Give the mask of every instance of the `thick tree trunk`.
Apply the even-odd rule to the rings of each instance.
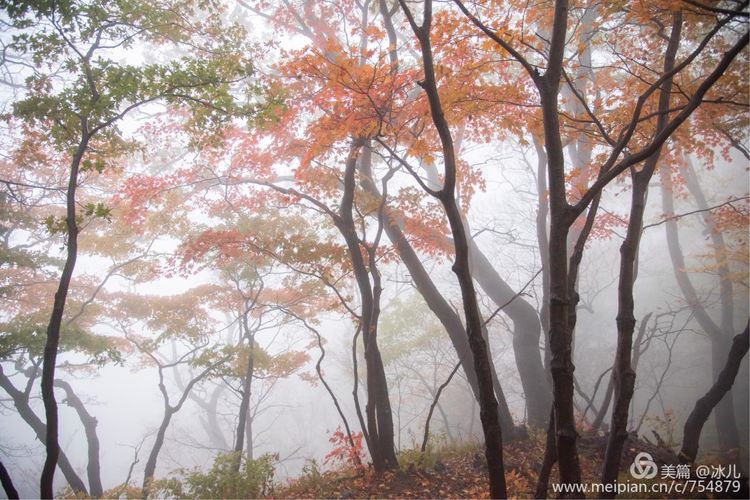
[[[469,244],[472,275],[488,296],[499,306],[511,301],[503,310],[513,321],[513,344],[516,363],[526,399],[528,423],[541,429],[546,425],[552,400],[550,387],[542,360],[540,347],[541,325],[537,311],[527,302],[519,297],[513,298],[516,294],[500,276],[471,238]]]
[[[576,444],[577,438],[573,401],[574,391],[572,344],[572,332],[569,325],[569,310],[570,306],[567,245],[569,228],[576,218],[566,198],[565,164],[558,113],[558,93],[561,75],[568,14],[567,0],[557,0],[555,4],[550,45],[548,68],[543,77],[537,77],[535,81],[539,92],[542,106],[545,147],[548,163],[548,177],[550,212],[549,254],[550,278],[550,344],[551,356],[550,367],[552,376],[556,435],[556,447],[561,483],[576,484],[582,482]]]
[[[697,456],[700,436],[703,427],[711,412],[727,394],[730,391],[740,367],[742,360],[747,353],[750,341],[749,333],[750,321],[744,331],[740,334],[734,337],[731,348],[726,359],[725,364],[714,384],[704,396],[697,401],[694,408],[685,422],[683,433],[683,444],[679,456],[686,461],[693,462]]]
[[[54,494],[53,488],[54,474],[60,453],[59,440],[59,425],[58,408],[54,392],[55,370],[62,322],[69,288],[77,258],[78,227],[76,220],[76,194],[79,168],[89,140],[87,120],[82,117],[82,138],[71,161],[66,198],[67,249],[65,262],[54,299],[52,311],[46,334],[47,338],[44,350],[41,385],[42,396],[45,408],[46,424],[46,457],[40,480],[40,498],[53,498]]]

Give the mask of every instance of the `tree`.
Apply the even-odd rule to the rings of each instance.
[[[602,189],[622,173],[652,156],[702,103],[708,92],[747,45],[747,32],[735,37],[722,30],[735,20],[742,8],[717,16],[715,24],[699,36],[700,43],[670,70],[655,80],[648,79],[634,94],[638,95],[631,113],[626,114],[623,122],[603,122],[586,96],[571,88],[586,110],[586,120],[593,124],[599,135],[600,144],[607,149],[596,173],[596,179],[589,185],[575,186],[578,190],[572,203],[567,192],[566,162],[563,150],[564,123],[559,117],[559,89],[566,75],[565,58],[570,7],[565,0],[555,1],[549,28],[549,41],[542,46],[544,73],[540,72],[536,61],[524,56],[514,44],[504,37],[494,21],[483,21],[458,0],[453,0],[467,19],[495,43],[500,51],[508,54],[522,66],[539,95],[538,103],[541,107],[547,165],[550,208],[549,252],[550,276],[550,330],[551,364],[554,398],[554,413],[557,441],[556,445],[561,483],[579,483],[581,479],[576,447],[577,436],[573,406],[573,365],[571,352],[572,334],[570,321],[571,309],[570,280],[567,243],[570,228],[576,220],[600,195]],[[640,130],[650,122],[643,122],[644,112],[659,88],[668,80],[688,68],[700,56],[706,57],[705,48],[719,31],[731,40],[722,51],[722,57],[685,99],[679,111],[668,119],[662,130],[645,142],[640,139]],[[610,15],[613,21],[619,16],[606,10],[602,25]],[[639,9],[632,9],[624,15],[640,15]],[[626,148],[632,148],[633,152],[623,155]],[[657,113],[650,115],[651,122],[657,118]],[[616,136],[608,130],[619,130]],[[651,6],[657,11],[662,6]]]
[[[748,326],[741,334],[736,335],[734,339],[724,367],[716,381],[705,395],[697,401],[694,408],[686,420],[683,433],[683,442],[679,457],[692,463],[697,456],[698,444],[702,428],[711,412],[731,388],[738,371],[740,363],[747,352],[749,343]]]
[[[641,170],[630,169],[633,184],[631,206],[626,237],[621,246],[621,259],[618,290],[618,340],[613,375],[615,397],[608,441],[602,475],[602,483],[612,483],[616,481],[619,472],[620,458],[625,441],[628,435],[628,415],[633,393],[636,374],[631,365],[631,356],[633,349],[633,334],[635,326],[633,287],[637,273],[636,264],[645,208],[648,186],[658,163],[661,151],[660,146],[645,162]],[[669,74],[674,68],[676,54],[680,43],[682,26],[682,12],[673,12],[669,40],[664,57],[663,74]],[[666,78],[659,91],[659,101],[657,107],[658,118],[653,135],[659,134],[665,127],[669,117],[672,83],[672,78]]]
[[[439,135],[443,151],[444,171],[443,185],[438,189],[429,188],[414,172],[415,178],[422,188],[440,201],[448,218],[455,247],[455,259],[452,267],[460,286],[466,324],[466,331],[473,354],[479,390],[480,417],[485,439],[485,454],[488,464],[490,493],[493,498],[503,498],[507,497],[504,473],[502,446],[502,437],[490,366],[491,361],[485,340],[482,334],[483,326],[469,265],[469,245],[466,231],[456,199],[456,159],[452,135],[444,114],[438,91],[430,39],[431,34],[432,0],[425,0],[421,25],[417,23],[411,11],[403,0],[398,0],[420,45],[425,79],[420,84],[428,97],[433,124]]]
[[[158,99],[182,100],[203,104],[212,102],[211,107],[205,107],[200,122],[209,123],[216,111],[233,104],[229,83],[242,81],[248,74],[248,63],[228,50],[216,50],[221,59],[187,58],[169,65],[152,65],[137,66],[118,64],[111,54],[118,48],[131,48],[137,40],[167,40],[179,42],[189,36],[189,30],[181,31],[182,9],[192,11],[191,4],[180,2],[174,4],[110,3],[106,6],[83,3],[67,3],[61,6],[32,2],[3,2],[15,31],[12,44],[17,50],[30,56],[35,65],[35,73],[27,79],[28,97],[13,104],[15,115],[26,122],[31,130],[48,130],[48,138],[69,160],[65,216],[52,222],[66,237],[66,255],[49,321],[42,374],[42,392],[45,405],[47,458],[40,481],[42,498],[51,498],[54,473],[59,454],[58,434],[59,420],[53,386],[55,368],[66,301],[78,254],[78,239],[81,221],[76,201],[80,173],[90,170],[102,171],[106,165],[106,155],[125,150],[130,146],[114,125],[133,109]],[[107,217],[110,211],[103,205],[95,205],[85,211],[86,216]],[[47,61],[61,63],[62,73],[45,72]],[[228,30],[223,42],[232,42],[238,31]],[[159,26],[172,26],[172,32],[161,34],[157,31]]]

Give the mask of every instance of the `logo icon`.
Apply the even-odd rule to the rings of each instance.
[[[639,452],[630,467],[630,473],[633,478],[638,479],[652,479],[657,475],[658,469],[657,465],[650,454],[646,452]]]

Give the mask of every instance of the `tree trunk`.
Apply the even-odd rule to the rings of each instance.
[[[550,475],[553,467],[557,460],[555,431],[554,412],[552,408],[550,412],[547,432],[546,434],[545,451],[542,464],[540,470],[534,497],[536,499],[545,499],[547,496]]]
[[[723,334],[721,338],[712,338],[712,371],[714,379],[718,377],[729,349],[729,338],[734,332],[734,302],[733,281],[727,259],[727,249],[722,232],[717,226],[713,213],[709,209],[708,204],[690,158],[686,157],[684,166],[682,170],[686,186],[696,202],[698,208],[704,211],[703,217],[704,225],[712,240],[712,249],[716,266],[719,287],[721,315],[719,327]],[[724,430],[719,430],[720,444],[724,449],[731,449],[740,441],[735,414],[734,391],[731,391],[720,401],[716,409],[717,424]]]
[[[724,366],[714,384],[704,396],[697,401],[694,408],[685,422],[683,433],[683,443],[680,453],[680,457],[687,462],[693,462],[697,456],[700,436],[703,427],[711,412],[726,395],[730,391],[740,367],[743,357],[747,354],[750,341],[749,333],[750,321],[744,331],[734,338]]]
[[[366,264],[362,255],[361,244],[353,218],[356,167],[358,157],[364,141],[355,138],[352,145],[345,165],[344,188],[338,216],[333,219],[345,241],[360,295],[361,304],[361,315],[360,319],[367,373],[367,402],[365,408],[367,424],[369,450],[375,470],[380,473],[389,468],[398,467],[395,452],[392,415],[384,367],[377,343],[377,325],[379,313],[380,287],[376,269]],[[370,280],[371,274],[375,280],[374,285]]]
[[[32,428],[40,442],[45,443],[47,435],[45,425],[34,412],[29,404],[28,397],[21,391],[17,389],[3,372],[1,364],[0,367],[0,385],[12,398],[16,409],[24,421]],[[68,459],[66,454],[60,449],[58,464],[66,480],[73,491],[88,496],[88,493],[85,484],[78,475]]]
[[[8,499],[11,500],[15,500],[19,499],[19,495],[14,485],[11,477],[4,465],[0,461],[0,482],[2,485]]]
[[[244,378],[242,382],[242,391],[236,431],[236,439],[234,449],[236,455],[236,462],[233,464],[235,472],[239,472],[241,463],[241,457],[245,443],[245,436],[250,418],[249,412],[250,402],[252,391],[252,381],[254,373],[254,335],[251,331],[248,323],[249,305],[248,299],[245,299],[241,325],[243,333],[242,340],[247,339],[248,343],[248,358]],[[247,452],[252,453],[249,447]]]
[[[424,80],[421,85],[427,95],[432,121],[439,135],[442,147],[445,171],[443,187],[438,191],[431,191],[442,203],[448,219],[454,241],[455,256],[452,268],[460,287],[466,323],[466,331],[470,347],[473,353],[479,391],[480,418],[485,438],[485,454],[488,464],[490,495],[494,498],[507,498],[503,460],[502,435],[498,412],[498,403],[495,397],[488,349],[482,334],[483,323],[480,314],[474,285],[469,266],[469,244],[468,239],[456,198],[456,161],[454,145],[449,126],[444,116],[436,82],[430,38],[430,27],[432,19],[432,0],[425,0],[422,25],[418,27],[404,0],[399,0],[402,9],[406,14],[412,28],[420,43],[424,74]]]
[[[153,480],[156,468],[158,457],[164,442],[166,431],[169,426],[171,419],[175,412],[168,404],[165,404],[165,411],[162,422],[159,428],[153,445],[144,469],[144,477],[142,485],[142,498],[146,499],[148,496],[150,486],[150,482]]]
[[[691,308],[698,323],[710,338],[710,343],[712,363],[712,376],[715,380],[722,368],[724,358],[730,337],[713,320],[703,306],[699,297],[688,274],[684,256],[682,250],[676,220],[668,219],[665,223],[665,228],[667,243],[675,277],[681,292],[686,302]],[[729,397],[722,399],[716,411],[716,422],[720,447],[725,450],[734,448],[739,440],[739,435],[735,421],[733,400],[730,391]],[[673,183],[670,173],[667,169],[660,169],[660,180],[662,200],[662,209],[665,216],[674,215]]]
[[[541,429],[546,425],[552,400],[550,388],[542,361],[540,345],[541,325],[537,312],[529,303],[519,297],[513,298],[516,294],[500,276],[487,258],[470,237],[469,244],[472,275],[488,296],[499,306],[511,301],[503,310],[513,322],[513,344],[516,363],[526,399],[528,423]]]
[[[383,222],[385,232],[391,242],[396,246],[401,260],[407,268],[418,291],[431,311],[434,313],[445,329],[457,354],[468,383],[477,401],[479,400],[479,392],[472,351],[469,347],[464,326],[461,319],[437,288],[407,238],[395,217],[386,210]],[[374,182],[369,158],[370,152],[364,150],[360,164],[362,176],[362,184],[366,191],[380,199],[381,195]],[[504,435],[512,436],[514,431],[512,419],[501,419],[501,426]],[[500,415],[511,415],[507,407],[498,409]]]
[[[58,409],[54,391],[55,370],[62,322],[69,288],[77,258],[77,250],[78,228],[76,220],[76,193],[79,167],[88,144],[89,139],[87,119],[81,118],[82,138],[71,161],[66,198],[67,249],[65,262],[54,299],[53,307],[46,334],[47,338],[44,350],[41,387],[46,419],[46,457],[40,480],[40,498],[53,498],[54,494],[53,488],[54,474],[60,453],[59,438],[59,422]]]
[[[608,484],[616,481],[618,474],[623,445],[627,437],[627,426],[630,402],[633,394],[636,374],[631,365],[632,349],[632,339],[636,321],[634,314],[633,288],[635,280],[635,266],[639,245],[642,222],[650,173],[645,171],[633,174],[633,182],[631,208],[627,234],[621,248],[620,273],[618,291],[618,302],[617,329],[618,337],[613,374],[613,382],[615,397],[603,467],[602,483]],[[614,498],[614,493],[603,493],[606,498]]]
[[[616,483],[623,447],[628,435],[627,428],[629,411],[634,389],[636,374],[631,365],[633,345],[633,337],[636,321],[634,313],[634,287],[637,271],[637,259],[649,184],[658,162],[661,151],[661,146],[646,160],[640,173],[631,169],[633,182],[631,204],[626,237],[621,247],[620,271],[618,289],[618,311],[617,320],[618,338],[613,375],[615,397],[602,474],[602,484]],[[681,35],[682,15],[679,11],[674,13],[671,32],[664,58],[663,70],[665,75],[673,69]],[[656,123],[654,137],[665,129],[668,122],[672,82],[672,78],[667,78],[661,86],[658,106],[659,116]],[[614,493],[604,492],[607,498],[614,498]]]
[[[567,245],[569,229],[576,218],[566,198],[565,164],[558,113],[558,94],[561,75],[568,14],[567,0],[556,0],[554,9],[548,67],[544,75],[535,79],[542,105],[545,150],[547,155],[550,216],[549,250],[550,282],[550,341],[551,357],[550,366],[552,377],[556,432],[556,446],[561,483],[577,484],[582,481],[576,445],[577,437],[573,402],[574,388],[572,346],[572,333],[569,326],[569,310],[570,306]]]
[[[55,379],[55,386],[62,388],[66,394],[66,400],[67,404],[75,409],[84,428],[87,441],[87,451],[88,455],[87,472],[91,497],[102,497],[103,493],[103,487],[101,481],[100,452],[100,445],[96,429],[98,424],[97,419],[90,414],[83,403],[73,390],[69,383],[59,379]]]

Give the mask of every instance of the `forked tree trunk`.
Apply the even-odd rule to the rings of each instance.
[[[101,480],[100,453],[100,445],[97,433],[97,419],[90,414],[81,400],[76,394],[68,383],[62,380],[56,379],[55,386],[62,388],[66,394],[66,401],[68,405],[75,409],[84,428],[87,444],[87,473],[89,484],[90,496],[98,498],[103,495],[103,488]]]
[[[11,396],[16,410],[21,417],[33,430],[40,442],[45,443],[47,435],[45,425],[42,421],[34,412],[25,393],[17,389],[3,372],[1,364],[0,366],[0,386]],[[66,454],[60,449],[58,464],[66,480],[73,491],[88,496],[88,492],[84,482],[78,475],[68,459]]]
[[[338,215],[334,218],[334,222],[346,243],[361,301],[361,315],[360,319],[363,338],[365,362],[367,371],[367,401],[365,409],[369,449],[374,468],[378,472],[397,467],[394,440],[392,413],[383,363],[377,343],[377,331],[381,288],[378,275],[373,262],[368,266],[363,257],[362,247],[353,218],[355,187],[356,189],[356,168],[359,155],[364,143],[362,139],[354,139],[345,166],[342,198]],[[372,275],[374,283],[370,281]]]

